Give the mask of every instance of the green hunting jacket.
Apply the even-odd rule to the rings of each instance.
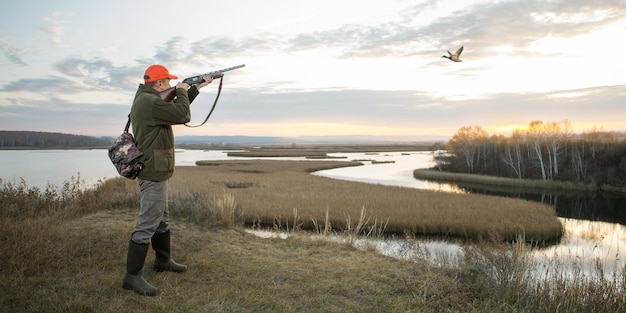
[[[176,98],[171,102],[164,102],[157,91],[141,83],[136,93],[131,109],[130,115],[133,133],[138,147],[143,154],[140,160],[144,163],[144,167],[137,178],[152,181],[161,181],[169,179],[173,175],[175,162],[174,139],[171,125],[188,123],[191,119],[190,104],[199,92],[194,86],[187,91],[183,89],[176,89]]]

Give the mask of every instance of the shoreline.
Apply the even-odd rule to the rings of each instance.
[[[595,192],[599,191],[621,193],[626,193],[626,188],[606,185],[598,187],[594,185],[573,182],[561,181],[549,181],[530,179],[520,179],[492,176],[476,174],[444,172],[432,169],[416,169],[413,173],[414,178],[447,183],[468,183],[485,186],[504,187],[521,187],[533,190],[571,191]]]

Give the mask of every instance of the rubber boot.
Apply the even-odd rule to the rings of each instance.
[[[123,289],[132,290],[138,294],[146,296],[155,296],[157,293],[157,289],[149,283],[145,281],[141,274],[149,247],[148,244],[139,244],[130,240],[129,245],[127,259],[127,272],[124,278],[123,285]]]
[[[153,248],[156,254],[155,261],[153,265],[153,269],[158,272],[169,271],[180,273],[184,273],[187,269],[187,265],[179,264],[172,260],[170,253],[170,230],[164,233],[155,233],[151,240]]]

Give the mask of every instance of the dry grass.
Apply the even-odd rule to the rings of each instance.
[[[65,221],[47,218],[37,218],[27,221],[1,221],[4,257],[0,262],[3,270],[0,274],[0,312],[272,312],[341,311],[364,312],[396,307],[404,310],[411,307],[412,297],[399,282],[404,271],[414,271],[411,265],[375,255],[367,255],[368,264],[361,263],[367,253],[351,249],[344,245],[296,240],[266,240],[239,231],[200,227],[178,221],[173,228],[173,252],[176,259],[189,265],[189,272],[184,274],[144,272],[147,279],[162,291],[157,298],[141,297],[120,288],[125,266],[125,255],[129,232],[135,220],[135,212],[115,211],[104,211]],[[151,252],[145,264],[151,264],[154,258]]]
[[[265,149],[261,150],[236,151],[232,151],[227,153],[228,156],[243,157],[304,157],[323,158],[327,156],[326,152],[322,151],[304,150],[269,150]]]
[[[197,168],[203,175],[195,176],[180,168],[172,184],[171,193],[174,211],[172,217],[173,257],[190,266],[187,274],[155,273],[146,268],[143,276],[161,290],[157,297],[142,297],[121,288],[128,240],[136,219],[139,197],[136,182],[120,178],[103,182],[94,190],[81,191],[79,180],[69,183],[62,192],[41,191],[21,185],[2,185],[0,189],[0,243],[3,255],[0,259],[0,312],[419,312],[623,312],[626,308],[626,277],[622,271],[609,281],[602,275],[591,277],[576,272],[573,283],[555,271],[546,281],[534,282],[526,275],[535,265],[528,263],[526,239],[519,237],[514,245],[504,243],[501,237],[490,238],[465,246],[465,257],[460,264],[445,264],[435,267],[421,258],[403,261],[382,256],[370,250],[361,252],[350,245],[310,239],[306,236],[291,236],[286,239],[261,239],[245,232],[239,227],[243,212],[236,192],[267,185],[263,180],[249,179],[238,181],[239,176],[211,176],[216,185],[206,184],[204,169]],[[349,217],[353,231],[377,219],[362,207],[353,214],[340,214],[329,204],[328,215]],[[306,218],[301,208],[288,212],[290,229],[297,229]],[[247,174],[262,176],[278,169],[275,164],[267,164]],[[318,220],[318,230],[327,231],[330,218]],[[287,163],[294,176],[301,166]],[[243,188],[228,188],[226,183],[232,183]],[[150,252],[145,265],[155,260]],[[309,193],[323,203],[325,197]]]
[[[527,179],[520,179],[483,175],[463,173],[454,173],[428,169],[416,169],[413,174],[414,178],[436,181],[466,183],[470,183],[493,186],[519,187],[528,188],[548,189],[557,190],[595,190],[598,188],[592,185],[574,182],[547,180]]]
[[[352,162],[318,161],[275,161],[271,160],[231,161],[204,163],[211,166],[189,167],[179,167],[171,181],[173,186],[182,186],[183,190],[172,187],[172,194],[185,193],[190,189],[211,190],[220,194],[227,190],[234,198],[246,224],[272,227],[277,224],[288,225],[293,219],[295,209],[299,218],[298,226],[303,229],[317,230],[323,224],[339,232],[358,228],[368,232],[376,224],[386,223],[385,234],[403,234],[407,231],[420,235],[433,235],[469,239],[485,238],[495,234],[507,240],[513,240],[521,233],[529,240],[540,242],[557,240],[562,234],[562,226],[550,206],[523,200],[476,195],[443,194],[433,191],[341,181],[309,174],[312,170],[359,164]],[[365,213],[369,220],[366,225],[359,226],[358,222]]]

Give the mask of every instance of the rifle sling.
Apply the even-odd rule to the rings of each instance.
[[[210,111],[205,119],[201,124],[192,126],[185,124],[184,125],[188,127],[198,127],[204,125],[208,120],[215,108],[219,97],[221,93],[223,76],[221,77],[220,78],[220,83],[218,88],[218,92],[216,98]],[[126,124],[124,129],[124,133],[127,133],[129,129],[131,123],[130,114],[128,114],[128,120]]]
[[[129,129],[131,122],[130,118],[130,114],[128,114],[128,120],[126,125],[124,129],[124,133],[127,133]]]
[[[215,108],[218,101],[219,97],[221,93],[222,87],[223,77],[224,76],[220,77],[220,81],[217,94],[212,107],[210,111],[202,123],[198,125],[193,125],[183,124],[186,126],[192,128],[199,127],[203,125],[207,122]]]

